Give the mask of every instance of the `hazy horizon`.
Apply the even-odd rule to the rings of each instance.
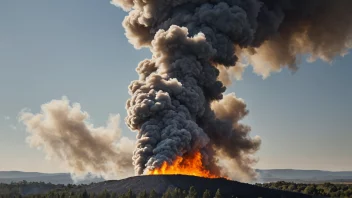
[[[286,170],[301,171],[314,171],[331,172],[347,172],[352,173],[352,170],[338,171],[324,170],[308,169],[287,169],[283,168],[281,169],[257,169],[255,170],[266,171]],[[32,171],[15,170],[0,170],[0,172],[15,172],[32,173],[36,173],[53,174],[71,174],[68,172],[48,172]]]
[[[32,1],[7,0],[0,2],[0,24],[3,30],[0,37],[0,88],[2,95],[0,99],[0,171],[17,171],[53,173],[66,172],[57,160],[46,160],[44,152],[30,147],[26,142],[27,134],[23,125],[18,122],[18,114],[24,109],[30,109],[34,113],[40,112],[40,105],[67,96],[71,102],[80,103],[83,110],[91,114],[90,121],[96,126],[104,125],[110,113],[121,115],[122,135],[134,139],[136,134],[128,129],[123,120],[126,115],[125,102],[129,97],[127,88],[131,81],[138,78],[135,69],[139,61],[150,57],[151,53],[146,49],[136,50],[127,41],[121,23],[126,13],[106,1],[80,0],[70,2],[37,0]],[[265,80],[253,73],[251,67],[247,68],[241,81],[236,81],[228,88],[227,93],[234,92],[239,97],[244,99],[250,112],[244,122],[252,128],[251,136],[259,135],[262,139],[261,149],[256,155],[259,160],[255,168],[260,169],[296,169],[309,170],[352,171],[351,143],[352,90],[349,86],[352,82],[349,76],[352,72],[352,56],[348,54],[344,57],[339,57],[330,65],[320,60],[310,64],[303,59],[299,70],[294,73],[285,69],[279,73],[273,74]]]

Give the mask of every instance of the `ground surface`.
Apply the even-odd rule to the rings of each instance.
[[[105,189],[112,192],[116,192],[118,195],[126,192],[130,189],[136,194],[147,189],[147,193],[153,189],[159,194],[161,194],[169,188],[179,188],[183,190],[188,190],[190,186],[194,186],[199,194],[203,193],[206,189],[210,190],[213,195],[219,187],[223,197],[242,197],[285,198],[300,198],[311,197],[311,196],[302,194],[270,189],[260,187],[253,185],[222,179],[210,179],[190,176],[176,175],[155,175],[151,176],[140,176],[114,181],[107,181],[87,186],[85,186],[86,190],[91,193],[93,192],[98,193]]]

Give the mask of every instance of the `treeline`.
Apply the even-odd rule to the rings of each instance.
[[[75,188],[80,187],[85,187],[85,185],[74,185],[70,184],[68,185],[39,182],[32,182],[22,181],[20,182],[13,182],[9,184],[0,183],[0,198],[4,198],[11,197],[11,198],[18,197],[24,197],[21,195],[26,194],[41,194],[41,192],[47,192],[55,190],[63,190],[68,191]],[[42,195],[38,195],[39,198]]]
[[[135,195],[131,189],[126,192],[126,193],[119,195],[115,192],[110,192],[106,190],[99,193],[89,193],[85,190],[81,191],[71,191],[67,188],[63,190],[64,189],[59,189],[53,190],[45,194],[30,195],[24,196],[20,195],[18,192],[14,192],[6,194],[0,194],[0,198],[64,198],[68,197],[73,198],[223,198],[219,189],[218,189],[216,193],[212,195],[212,194],[208,189],[200,195],[192,185],[187,192],[177,188],[169,189],[162,195],[158,195],[155,190],[151,190],[148,194],[146,190]]]
[[[256,185],[267,188],[275,189],[294,192],[302,193],[316,196],[329,197],[352,197],[352,184],[334,184],[330,183],[318,184],[305,184],[289,182],[280,181],[280,182],[257,184]]]
[[[197,192],[195,188],[191,187],[187,190],[182,190],[177,188],[169,189],[162,195],[159,195],[153,190],[149,192],[145,191],[138,193],[136,193],[130,190],[123,194],[119,194],[105,190],[98,193],[91,193],[87,191],[89,185],[55,185],[50,183],[38,182],[29,182],[23,181],[23,182],[7,184],[0,184],[0,198],[62,198],[66,197],[75,198],[215,198],[221,198],[223,197],[219,188],[216,193],[211,193],[208,189],[204,192]],[[304,184],[289,182],[285,182],[280,182],[259,184],[255,184],[258,186],[273,189],[302,193],[315,196],[330,197],[352,197],[352,184],[334,184],[330,183],[318,184]]]

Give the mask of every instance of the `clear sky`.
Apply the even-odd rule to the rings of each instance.
[[[79,102],[84,110],[90,113],[92,122],[96,125],[104,125],[109,113],[120,113],[123,118],[126,114],[125,101],[129,98],[127,87],[131,81],[137,78],[135,70],[137,63],[151,55],[147,49],[137,51],[127,42],[121,23],[126,13],[110,4],[108,0],[33,0],[29,1],[17,0],[1,0],[0,5],[0,152],[0,170],[15,170],[49,172],[63,171],[56,163],[45,160],[45,154],[37,150],[29,148],[25,141],[26,135],[24,128],[17,120],[18,113],[25,107],[36,113],[40,110],[40,105],[54,99],[59,99],[65,95],[73,102]],[[287,70],[274,74],[266,80],[252,73],[251,68],[247,68],[242,81],[238,81],[227,90],[246,100],[251,115],[244,121],[252,127],[251,135],[259,135],[262,139],[262,148],[257,154],[259,161],[256,168],[277,168],[316,169],[333,170],[352,170],[352,107],[351,103],[352,99],[352,66],[352,55],[347,55],[343,58],[337,58],[331,65],[320,61],[310,64],[303,61],[298,71],[294,74]],[[136,136],[123,124],[123,135],[130,137]]]

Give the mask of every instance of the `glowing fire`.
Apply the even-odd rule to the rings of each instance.
[[[194,154],[181,157],[179,155],[176,159],[171,165],[166,162],[165,161],[159,169],[155,169],[148,172],[149,175],[177,175],[175,174],[184,175],[189,175],[202,177],[211,178],[217,178],[221,177],[210,173],[210,171],[206,169],[203,165],[202,160],[202,154],[199,152],[195,152]]]

